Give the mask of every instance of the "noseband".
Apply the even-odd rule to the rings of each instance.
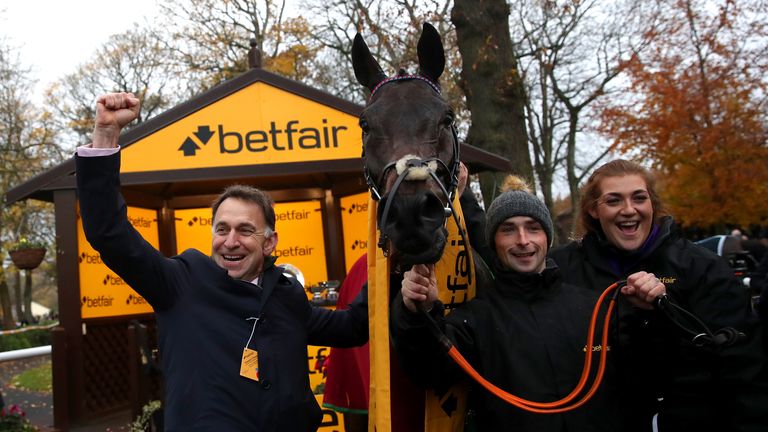
[[[453,162],[451,168],[443,161],[437,157],[432,157],[421,159],[414,157],[407,156],[401,160],[393,161],[386,165],[375,182],[368,166],[364,145],[362,157],[364,165],[364,177],[374,200],[380,201],[382,197],[380,190],[390,170],[395,169],[398,175],[386,201],[379,226],[382,228],[386,226],[392,200],[402,183],[414,170],[425,171],[437,184],[446,199],[445,216],[453,214],[459,227],[459,222],[452,205],[453,194],[457,187],[460,168],[460,147],[455,124],[451,123],[451,130],[453,141]],[[439,95],[441,95],[440,89],[436,83],[420,75],[400,75],[384,79],[372,90],[369,101],[373,98],[374,94],[384,85],[395,81],[418,80],[425,82]],[[382,231],[377,245],[382,249],[384,256],[388,256],[388,236]],[[439,177],[436,172],[440,166],[449,174],[449,183],[448,187]]]

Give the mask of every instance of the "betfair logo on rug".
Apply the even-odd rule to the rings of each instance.
[[[311,125],[303,124],[298,120],[289,120],[283,125],[278,125],[275,121],[270,122],[270,128],[263,130],[229,130],[224,124],[218,124],[214,129],[209,125],[199,125],[195,131],[185,138],[178,150],[186,157],[191,157],[208,148],[212,148],[220,154],[238,154],[242,152],[258,153],[272,151],[276,152],[309,150],[335,148],[339,147],[340,137],[344,131],[349,129],[345,126],[328,124],[328,119],[322,119],[320,125]]]

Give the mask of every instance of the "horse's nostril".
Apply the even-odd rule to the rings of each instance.
[[[430,228],[434,229],[442,225],[446,217],[445,209],[440,199],[432,192],[424,191],[420,197],[417,209],[419,213],[422,224]]]

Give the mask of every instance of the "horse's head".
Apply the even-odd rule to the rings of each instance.
[[[417,75],[407,75],[403,72],[391,79],[386,76],[359,34],[355,37],[352,52],[353,65],[357,80],[372,92],[360,119],[363,138],[365,175],[374,198],[379,200],[377,219],[384,243],[390,241],[401,265],[407,266],[417,263],[433,263],[440,259],[446,242],[445,218],[449,215],[448,204],[454,192],[459,173],[459,145],[453,124],[454,113],[441,95],[438,80],[444,69],[445,61],[442,42],[438,33],[431,25],[425,23],[418,45],[419,70]]]

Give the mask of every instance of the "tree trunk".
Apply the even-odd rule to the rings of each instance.
[[[13,329],[16,327],[15,321],[12,314],[12,310],[10,297],[9,292],[9,288],[5,279],[3,275],[0,275],[0,306],[2,306],[3,318],[2,324],[2,328],[6,330]]]
[[[467,143],[508,158],[510,162],[510,172],[525,178],[533,185],[533,171],[530,159],[525,120],[525,88],[518,69],[516,54],[511,42],[508,19],[510,11],[505,0],[455,0],[451,18],[456,30],[458,47],[462,57],[462,79],[461,86],[465,93],[472,123],[467,136]],[[493,185],[484,184],[483,195],[487,205],[494,194]],[[486,175],[481,177],[484,183],[493,179]]]
[[[15,311],[15,316],[17,321],[21,321],[24,315],[23,310],[22,284],[21,279],[21,271],[17,269],[13,272],[14,284],[14,296],[13,300]]]
[[[28,324],[34,324],[34,318],[32,312],[32,271],[33,270],[29,269],[25,271],[24,301],[24,317]]]

